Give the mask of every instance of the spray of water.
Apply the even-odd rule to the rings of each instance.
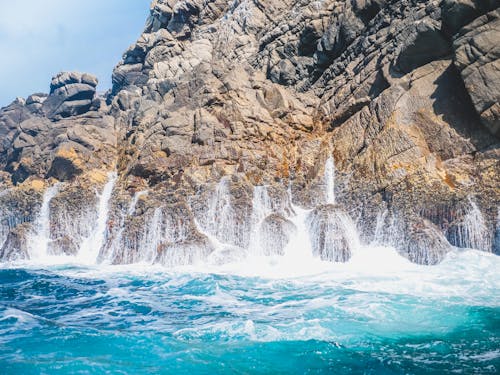
[[[240,244],[240,240],[238,234],[238,224],[236,220],[236,215],[231,204],[230,183],[229,178],[223,177],[216,187],[215,191],[210,198],[208,212],[202,217],[200,221],[202,232],[207,233],[216,238],[220,242],[236,246]]]
[[[89,236],[84,239],[80,246],[77,256],[78,261],[84,264],[96,264],[99,254],[105,243],[107,229],[107,225],[109,213],[109,204],[111,199],[114,186],[117,179],[117,174],[113,172],[108,174],[108,180],[99,196],[96,209],[97,213],[97,220]]]
[[[146,190],[142,191],[140,191],[135,193],[130,204],[127,212],[129,216],[132,216],[135,212],[137,204],[140,198],[148,194],[148,191]]]
[[[356,261],[363,253],[364,257],[379,253],[402,240],[405,230],[397,216],[386,209],[379,211],[371,244],[366,246],[361,245],[357,227],[348,213],[335,203],[335,169],[333,158],[326,160],[324,177],[325,195],[327,203],[308,210],[293,204],[291,187],[285,200],[279,195],[280,186],[270,194],[271,188],[267,186],[256,186],[253,191],[252,210],[250,216],[240,212],[241,207],[234,208],[230,179],[226,177],[221,179],[208,199],[206,212],[198,212],[194,223],[179,210],[169,206],[158,207],[146,215],[143,232],[134,238],[123,240],[127,220],[132,220],[139,199],[148,192],[137,192],[122,213],[120,225],[112,241],[107,242],[109,204],[117,175],[112,173],[98,198],[91,220],[65,218],[62,235],[72,239],[78,249],[74,262],[88,264],[116,259],[121,263],[159,263],[172,267],[202,262],[206,264],[219,265],[244,262],[250,268],[265,264],[270,261],[280,263],[284,269],[299,272],[301,268],[322,269],[322,263]],[[50,217],[50,201],[57,194],[59,184],[48,189],[44,195],[42,205],[29,239],[30,256],[36,260],[47,256],[51,239],[51,222],[61,221],[61,217]],[[470,199],[470,208],[455,232],[458,243],[482,250],[491,249],[492,244],[487,225],[477,204]],[[433,249],[428,249],[421,257],[433,254]],[[193,227],[199,230],[193,234]],[[59,229],[56,236],[62,236]],[[437,244],[429,243],[431,247]]]
[[[263,221],[267,218],[266,217],[272,213],[271,201],[266,186],[255,186],[252,203],[252,224],[249,253],[255,255],[263,255],[265,252],[263,248],[265,245],[266,240],[262,228]]]
[[[40,211],[34,223],[33,230],[29,234],[27,240],[27,244],[29,256],[32,259],[41,259],[47,257],[49,254],[49,244],[51,240],[50,217],[50,204],[52,200],[59,192],[60,184],[55,184],[47,189],[44,194]]]
[[[468,247],[484,251],[491,251],[491,239],[487,225],[483,215],[477,204],[473,199],[469,198],[469,202],[471,207],[464,220],[463,230],[461,234],[464,238],[465,242],[469,244]]]
[[[335,204],[335,169],[334,160],[331,155],[327,160],[325,166],[324,180],[325,190],[326,204]]]

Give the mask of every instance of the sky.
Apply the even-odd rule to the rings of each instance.
[[[51,79],[59,71],[78,71],[92,73],[99,78],[98,91],[105,91],[111,87],[111,76],[113,68],[120,60],[126,49],[138,39],[144,27],[149,11],[150,0],[0,0],[0,107],[7,105],[17,97],[26,97],[35,92],[48,92]]]

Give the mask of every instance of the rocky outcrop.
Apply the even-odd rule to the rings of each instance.
[[[51,226],[51,252],[78,253],[94,229],[81,223],[95,221],[108,170],[119,174],[111,198],[99,260],[113,263],[154,262],[170,265],[236,257],[251,252],[257,223],[264,254],[282,256],[297,228],[290,220],[294,215],[293,203],[310,211],[308,223],[312,253],[327,261],[347,261],[359,244],[351,232],[361,234],[361,243],[378,242],[396,247],[400,254],[419,264],[437,264],[455,246],[476,248],[490,252],[500,248],[497,235],[500,176],[498,53],[498,1],[448,0],[285,1],[281,0],[155,0],[143,34],[126,52],[113,73],[113,88],[106,98],[96,97],[96,79],[88,74],[62,73],[53,78],[49,94],[36,94],[16,101],[0,111],[0,180],[3,187],[18,192],[37,182],[43,189],[59,181],[65,184],[50,205],[55,219]],[[40,194],[32,201],[24,222],[30,223],[40,205]],[[15,238],[16,225],[2,226],[2,237]],[[84,230],[59,224],[64,217],[72,217]],[[331,157],[335,163],[334,171],[325,167]]]
[[[112,168],[116,155],[116,137],[113,118],[107,114],[105,109],[100,110],[98,105],[92,107],[92,103],[100,100],[94,99],[97,80],[92,75],[73,73],[61,73],[52,80],[50,95],[32,95],[26,100],[17,100],[0,112],[0,128],[3,135],[3,147],[0,153],[0,163],[2,168],[11,174],[12,182],[17,185],[30,177],[55,178],[61,181],[69,180],[87,170]]]
[[[96,77],[88,74],[83,74],[72,72],[62,72],[55,76],[52,80],[50,87],[50,93],[42,105],[42,109],[48,118],[53,119],[65,118],[82,114],[89,111],[93,105],[95,109],[98,109],[100,103],[99,100],[94,101],[98,81]]]
[[[479,114],[484,125],[495,135],[500,136],[500,70],[498,41],[500,37],[500,11],[497,9],[479,18],[460,30],[454,41],[455,57],[455,63],[461,74],[476,110]]]

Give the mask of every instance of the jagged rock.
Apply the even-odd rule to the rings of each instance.
[[[443,30],[450,35],[457,33],[462,27],[470,23],[480,16],[500,6],[500,2],[497,0],[443,0],[442,7]]]
[[[417,23],[408,27],[398,36],[402,41],[399,53],[397,57],[396,64],[397,69],[404,73],[409,73],[415,69],[439,58],[447,56],[451,53],[451,46],[448,40],[440,31],[440,23],[430,18],[425,18]]]
[[[68,72],[63,72],[53,77],[50,87],[50,94],[43,102],[42,107],[44,112],[49,119],[57,119],[80,115],[87,112],[91,109],[95,95],[98,81],[96,77],[86,73]]]
[[[458,33],[454,42],[455,56],[455,64],[460,71],[466,87],[477,111],[480,115],[483,123],[493,134],[500,136],[500,66],[499,62],[500,50],[498,41],[500,37],[500,11],[497,9],[477,19]]]

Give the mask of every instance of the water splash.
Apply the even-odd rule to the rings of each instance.
[[[135,213],[136,207],[138,202],[141,197],[147,195],[149,192],[146,190],[142,191],[140,191],[135,193],[130,203],[127,213],[130,217],[131,216]]]
[[[206,232],[215,237],[219,242],[237,246],[241,244],[241,240],[238,235],[239,231],[239,224],[236,220],[236,215],[231,203],[230,185],[230,181],[228,177],[223,177],[217,185],[215,190],[209,199],[208,212],[199,219],[203,232]]]
[[[96,264],[100,252],[105,243],[109,213],[109,205],[117,178],[116,172],[112,172],[108,174],[108,180],[99,196],[96,209],[97,213],[97,220],[89,236],[83,239],[76,258],[80,262],[84,264]]]
[[[389,213],[387,209],[383,209],[385,210],[381,210],[377,213],[376,224],[374,231],[373,240],[372,238],[371,245],[374,246],[380,245],[384,244],[385,240],[385,235],[384,233],[386,221]]]
[[[285,249],[285,254],[287,258],[299,264],[308,262],[313,258],[312,253],[311,240],[307,224],[307,218],[311,211],[304,209],[292,204],[292,208],[294,213],[289,219],[294,224],[297,229],[293,235]],[[290,201],[292,201],[292,197],[290,195]]]
[[[447,234],[451,243],[458,247],[465,248],[471,248],[483,251],[490,252],[492,251],[492,241],[491,234],[485,219],[480,209],[475,201],[469,197],[468,200],[470,206],[460,223],[449,229]]]
[[[254,192],[252,202],[252,220],[255,224],[260,222],[273,211],[272,206],[271,200],[269,196],[268,190],[266,186],[254,186]]]
[[[51,240],[50,217],[50,204],[52,200],[58,193],[61,185],[58,183],[45,190],[40,211],[34,223],[33,231],[28,235],[27,242],[28,251],[30,259],[43,259],[49,255],[49,244]]]
[[[265,253],[264,249],[266,240],[265,235],[262,229],[262,225],[265,218],[272,213],[272,206],[268,191],[266,186],[255,186],[254,189],[252,203],[252,232],[250,236],[249,253],[255,255],[261,255]]]
[[[141,242],[139,247],[141,256],[141,260],[147,262],[153,262],[157,255],[159,247],[163,239],[163,216],[161,208],[156,208],[150,221],[145,228],[144,234]]]
[[[359,239],[356,227],[349,215],[333,205],[319,206],[308,215],[308,226],[310,233],[312,248],[312,253],[323,260],[337,262],[347,262],[351,257],[354,250],[359,247]]]
[[[327,204],[335,204],[336,199],[335,198],[335,169],[334,160],[331,155],[327,160],[325,166],[324,178],[325,194]]]

